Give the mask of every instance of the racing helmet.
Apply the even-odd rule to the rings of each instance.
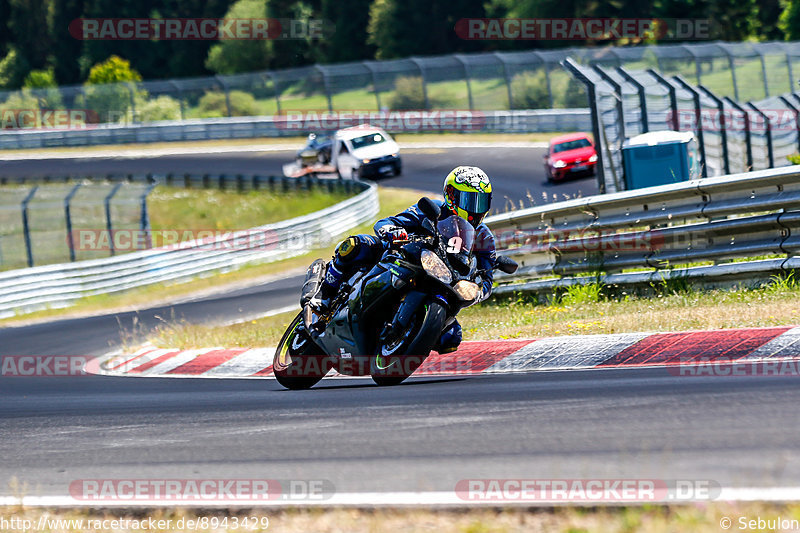
[[[443,194],[446,207],[455,214],[468,221],[473,227],[477,227],[483,220],[491,206],[492,190],[490,180],[484,171],[477,167],[471,166],[459,166],[452,170],[445,179],[443,189]]]

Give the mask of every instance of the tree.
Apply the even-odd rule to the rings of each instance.
[[[482,0],[375,0],[370,9],[370,18],[368,28],[369,36],[367,42],[375,46],[377,58],[395,58],[417,55],[444,54],[448,53],[479,50],[485,48],[485,43],[480,41],[463,40],[456,34],[454,29],[457,21],[463,18],[481,18],[485,16],[485,9]]]
[[[212,46],[209,50],[205,64],[208,69],[219,74],[230,74],[263,70],[267,68],[272,54],[272,42],[265,40],[224,40]],[[252,19],[262,19],[266,17],[266,3],[262,0],[238,0],[226,13],[225,18]]]
[[[41,69],[47,66],[52,44],[48,30],[48,0],[10,0],[9,29],[17,52],[28,64],[32,69]]]
[[[796,40],[800,39],[800,0],[786,0],[783,7],[783,11],[780,16],[779,23],[779,27],[784,32],[785,40]]]
[[[128,111],[137,97],[142,98],[147,94],[142,91],[138,91],[135,86],[135,82],[141,81],[142,77],[137,71],[131,68],[130,62],[117,56],[111,56],[107,60],[92,66],[85,86],[86,102],[87,107],[97,113],[96,120],[100,122],[115,122],[127,116]]]
[[[374,45],[367,43],[367,27],[369,23],[370,5],[373,0],[352,0],[347,3],[337,0],[323,0],[321,6],[321,16],[324,21],[328,21],[333,24],[335,30],[319,44],[320,54],[324,61],[331,62],[357,61],[374,57],[375,49]]]
[[[83,42],[70,34],[69,26],[72,21],[82,17],[84,12],[84,0],[53,0],[53,12],[50,30],[53,41],[53,65],[56,78],[61,84],[67,85],[79,83],[81,78],[80,58],[82,54]]]

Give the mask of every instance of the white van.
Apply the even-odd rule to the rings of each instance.
[[[354,179],[375,178],[400,175],[402,171],[402,165],[399,153],[399,146],[384,130],[365,124],[336,131],[331,154],[331,162],[339,176],[346,179]]]

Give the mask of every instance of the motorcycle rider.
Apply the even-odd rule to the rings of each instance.
[[[490,229],[482,222],[491,205],[492,190],[489,178],[480,168],[472,166],[458,166],[444,179],[443,190],[444,201],[434,201],[441,209],[440,220],[456,215],[468,221],[476,230],[473,252],[477,262],[477,269],[482,271],[480,283],[483,292],[477,301],[485,300],[491,293],[493,278],[492,270],[496,259],[494,237]],[[366,234],[350,236],[338,245],[333,258],[327,265],[326,273],[320,288],[318,306],[322,311],[328,309],[333,298],[337,295],[343,280],[348,279],[356,270],[376,264],[385,251],[395,242],[402,242],[408,239],[408,234],[418,232],[425,217],[420,208],[415,204],[397,215],[379,220],[374,226],[375,236]],[[462,339],[462,329],[456,319],[452,317],[452,321],[444,330],[435,349],[438,353],[449,353],[457,349]]]

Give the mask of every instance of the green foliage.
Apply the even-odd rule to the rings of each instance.
[[[795,154],[787,156],[787,159],[794,165],[800,165],[800,154]]]
[[[16,49],[12,47],[6,55],[0,62],[0,87],[10,89],[20,87],[29,69],[29,65],[26,59],[19,54]]]
[[[224,117],[228,116],[225,93],[218,91],[210,91],[205,93],[198,103],[201,118],[209,118]],[[258,114],[258,105],[255,99],[251,94],[240,91],[230,91],[229,95],[231,110],[231,116],[253,116]]]
[[[162,95],[155,98],[137,103],[136,109],[138,122],[147,122],[171,120],[179,120],[181,117],[181,110],[179,101],[166,95]]]
[[[32,70],[25,79],[23,86],[27,88],[40,89],[57,87],[54,71],[52,67],[42,70]]]
[[[800,39],[800,0],[785,0],[783,11],[780,16],[778,26],[783,32],[786,40],[796,40]]]
[[[136,70],[131,68],[130,61],[126,60],[115,55],[112,55],[106,60],[93,66],[90,71],[88,76],[87,83],[91,85],[116,83],[119,82],[135,82],[143,80],[141,76]]]
[[[408,76],[410,77],[399,77],[395,82],[395,90],[389,101],[390,108],[394,110],[419,110],[426,109],[426,105],[422,77]]]
[[[535,72],[526,72],[517,74],[513,77],[511,82],[512,104],[512,109],[539,109],[550,108],[550,101],[547,86],[546,72],[542,69],[540,69]]]
[[[137,89],[134,82],[141,81],[141,75],[130,66],[130,62],[117,56],[113,55],[103,62],[97,64],[91,68],[88,79],[85,85],[85,104],[87,108],[96,111],[99,122],[116,122],[127,118],[133,102],[138,98],[146,98],[146,92]]]
[[[599,302],[603,296],[603,284],[599,282],[593,282],[591,283],[570,285],[560,297],[560,303],[565,306],[578,306],[586,304],[595,303]]]
[[[428,94],[428,101],[426,106],[423,78],[419,76],[407,76],[405,77],[398,77],[395,81],[395,86],[394,93],[389,97],[388,102],[390,109],[395,110],[418,110],[439,108],[449,106],[450,100],[446,94],[440,94],[436,96]]]
[[[205,65],[209,69],[218,74],[230,74],[263,70],[268,67],[271,54],[272,42],[267,40],[238,40],[234,39],[219,42],[210,48]],[[262,19],[266,17],[266,3],[262,0],[239,0],[231,7],[224,17],[230,19]]]

